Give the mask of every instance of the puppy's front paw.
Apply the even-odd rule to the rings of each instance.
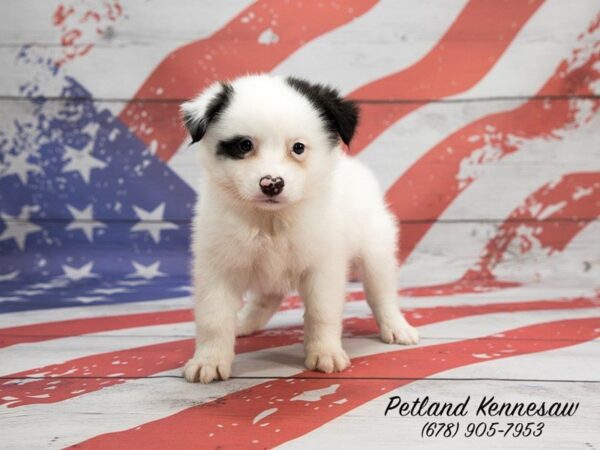
[[[330,348],[323,348],[311,350],[307,350],[307,353],[305,361],[305,366],[310,370],[315,370],[327,373],[340,372],[346,369],[350,364],[349,358],[344,350],[340,347]]]
[[[227,380],[231,374],[231,359],[227,358],[211,358],[199,356],[200,357],[194,356],[186,364],[183,370],[184,377],[189,382],[198,382],[205,384],[209,383],[215,380]]]
[[[403,320],[393,324],[383,324],[381,327],[381,333],[380,333],[382,341],[389,344],[394,344],[413,345],[418,343],[419,339],[418,330]]]

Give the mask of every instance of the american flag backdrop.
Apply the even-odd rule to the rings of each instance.
[[[152,1],[100,0],[22,1],[0,5],[0,426],[1,448],[320,448],[389,448],[401,445],[449,446],[448,441],[420,438],[425,419],[383,416],[390,395],[412,398],[426,395],[449,401],[484,395],[523,401],[581,401],[576,418],[550,419],[540,439],[453,440],[463,448],[498,447],[592,448],[600,445],[600,28],[599,0],[306,0]],[[399,299],[409,321],[419,327],[423,341],[415,347],[389,346],[376,340],[377,329],[359,284],[350,283],[344,319],[345,347],[353,361],[350,370],[330,376],[302,369],[302,303],[297,296],[288,297],[266,330],[237,340],[232,380],[205,386],[186,384],[179,369],[193,352],[188,246],[191,214],[202,172],[178,115],[179,104],[213,82],[250,72],[268,72],[330,83],[361,105],[361,123],[348,152],[373,168],[401,225]]]

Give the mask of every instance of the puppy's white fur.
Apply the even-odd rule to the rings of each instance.
[[[193,275],[197,331],[196,352],[183,369],[186,380],[205,383],[230,377],[236,335],[251,334],[265,325],[277,309],[283,297],[291,291],[298,289],[305,304],[304,342],[307,368],[329,373],[344,370],[350,363],[341,343],[342,313],[348,269],[355,264],[362,274],[368,301],[381,331],[382,340],[389,343],[413,344],[418,341],[417,331],[407,323],[396,305],[396,253],[397,229],[394,218],[387,208],[375,178],[364,165],[344,155],[340,142],[333,143],[318,109],[312,101],[281,78],[265,75],[251,75],[231,82],[232,93],[224,109],[208,121],[205,114],[223,87],[216,82],[195,99],[181,106],[190,129],[204,120],[205,132],[197,146],[205,172],[193,224]],[[254,147],[239,160],[218,155],[219,143],[235,136],[248,136]],[[259,182],[266,175],[284,178],[284,190],[274,200],[262,193]],[[296,155],[291,149],[297,141],[305,145],[304,154]],[[245,294],[248,300],[241,306]]]

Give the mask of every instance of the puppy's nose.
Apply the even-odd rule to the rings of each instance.
[[[279,177],[272,178],[269,174],[260,179],[260,187],[263,193],[269,197],[273,197],[281,193],[284,187],[284,182],[283,178]]]

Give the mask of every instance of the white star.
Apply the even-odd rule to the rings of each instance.
[[[94,228],[105,228],[106,224],[93,220],[93,209],[91,204],[82,210],[79,210],[67,204],[67,206],[74,220],[67,225],[66,230],[81,230],[89,241],[93,243]]]
[[[139,278],[143,278],[147,280],[150,280],[157,277],[166,275],[158,270],[161,262],[157,261],[152,264],[148,266],[145,266],[134,261],[131,261],[136,271],[133,273],[126,276],[129,278],[134,277]]]
[[[119,285],[132,286],[137,286],[147,284],[147,281],[145,280],[123,280],[118,282]],[[133,276],[133,274],[129,274],[128,276]]]
[[[36,283],[30,286],[31,288],[36,289],[48,289],[64,287],[68,285],[69,281],[63,278],[56,278],[48,282],[42,282]]]
[[[74,299],[84,304],[93,303],[99,301],[106,300],[106,298],[101,296],[79,296]]]
[[[182,291],[190,293],[194,290],[193,289],[191,286],[180,286],[180,287],[173,289],[177,291]]]
[[[0,235],[0,241],[10,239],[14,239],[19,249],[24,251],[26,239],[28,235],[42,230],[42,228],[28,221],[31,207],[24,205],[21,210],[18,217],[9,216],[3,213],[0,216],[4,222],[6,228]]]
[[[170,222],[164,222],[163,220],[165,205],[164,201],[152,211],[147,211],[134,205],[133,207],[140,220],[131,229],[132,232],[138,232],[147,231],[156,244],[160,242],[160,233],[164,230],[176,229],[179,227],[175,224]]]
[[[17,175],[23,185],[27,184],[28,178],[28,173],[31,172],[40,173],[41,171],[38,166],[27,161],[30,155],[26,152],[22,152],[16,155],[8,154],[5,157],[5,163],[7,166],[6,170],[0,174],[0,178],[14,174]]]
[[[100,128],[100,124],[97,122],[88,122],[82,129],[81,131],[87,134],[91,137],[91,141],[95,141],[96,136],[98,131]]]
[[[130,290],[124,288],[120,288],[116,287],[118,288],[98,288],[91,291],[90,292],[90,293],[95,294],[101,294],[110,295],[118,293],[123,293],[130,292]]]
[[[76,149],[65,145],[65,154],[63,159],[68,160],[67,164],[63,167],[62,171],[63,173],[72,172],[78,172],[87,184],[90,182],[90,174],[93,169],[101,169],[107,166],[105,162],[95,158],[92,156],[93,142],[91,140],[87,147],[81,150]]]
[[[44,290],[34,289],[21,289],[23,290],[18,290],[13,292],[14,294],[26,296],[31,295],[38,295],[45,292]]]
[[[22,301],[25,299],[18,297],[14,296],[10,296],[8,297],[0,297],[0,303],[9,302],[15,302]]]
[[[5,281],[10,281],[16,279],[20,272],[19,270],[15,270],[15,271],[4,274],[0,274],[0,282]]]
[[[97,277],[97,275],[92,273],[91,272],[93,266],[93,262],[90,262],[78,268],[75,268],[65,265],[62,266],[64,272],[64,276],[72,280],[77,281],[86,278],[90,278]]]

